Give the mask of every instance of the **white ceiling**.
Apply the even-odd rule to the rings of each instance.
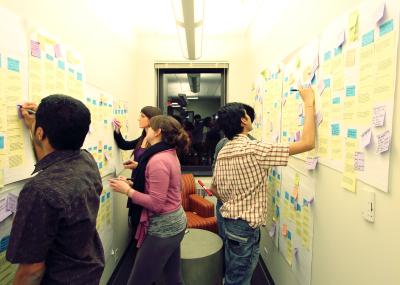
[[[87,0],[90,6],[107,24],[115,29],[129,29],[139,34],[173,35],[177,34],[171,0]],[[204,37],[210,36],[231,35],[243,35],[246,33],[261,7],[268,0],[205,0],[204,17]]]
[[[186,94],[189,98],[190,96],[209,97],[217,97],[221,96],[221,82],[222,78],[220,74],[210,74],[202,73],[200,76],[200,93],[191,93],[187,75],[188,74],[167,74],[165,75],[167,79],[168,85],[168,96],[176,96],[179,94]]]

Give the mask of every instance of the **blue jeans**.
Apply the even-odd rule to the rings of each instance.
[[[224,242],[225,248],[225,264],[226,268],[225,275],[225,285],[250,285],[251,278],[257,264],[259,257],[260,229],[250,227],[246,221],[240,219],[236,220],[224,218],[225,234],[225,238]]]
[[[225,232],[224,219],[222,216],[220,212],[220,208],[221,208],[223,204],[221,200],[218,199],[216,205],[216,216],[218,229],[218,233],[222,240],[224,241],[225,239]]]

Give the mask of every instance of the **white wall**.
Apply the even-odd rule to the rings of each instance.
[[[367,222],[361,217],[360,202],[361,190],[365,185],[359,184],[356,194],[343,190],[340,186],[341,174],[329,168],[319,165],[316,187],[312,273],[312,285],[328,285],[333,284],[356,285],[379,284],[392,285],[399,284],[400,276],[399,266],[400,262],[400,224],[398,220],[400,213],[400,179],[397,174],[400,166],[400,140],[397,134],[400,124],[400,114],[395,112],[393,124],[393,132],[391,152],[390,190],[387,194],[376,189],[376,221],[372,224]],[[251,54],[252,54],[251,67],[252,78],[269,64],[273,64],[320,33],[327,24],[337,16],[358,5],[359,1],[351,0],[320,1],[316,0],[281,0],[278,4],[283,15],[278,18],[274,18],[274,13],[268,9],[260,11],[259,18],[255,23],[250,34]],[[291,285],[298,284],[288,265],[273,245],[265,229],[262,240],[261,253],[277,285]],[[298,161],[293,161],[299,169],[304,169],[303,165]],[[272,29],[266,22],[271,19],[275,25]],[[397,76],[397,96],[400,89],[399,76]],[[269,254],[265,254],[264,247],[268,248]],[[397,97],[396,106],[400,105]]]
[[[168,36],[138,35],[135,51],[135,65],[133,66],[135,75],[133,83],[134,85],[134,94],[138,95],[137,105],[142,106],[150,104],[156,104],[156,80],[154,66],[154,62],[165,61],[184,61],[176,36]],[[246,101],[250,90],[249,59],[248,47],[247,42],[243,40],[243,37],[214,37],[204,41],[203,46],[208,46],[203,51],[203,55],[200,61],[229,61],[228,95],[228,101],[236,100],[241,101]]]

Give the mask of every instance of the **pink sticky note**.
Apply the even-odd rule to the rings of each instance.
[[[381,127],[383,126],[385,121],[386,107],[385,105],[376,105],[378,106],[374,106],[373,113],[372,125],[375,127]]]
[[[316,118],[315,119],[317,127],[319,127],[323,120],[323,116],[321,111],[318,111],[316,115]]]
[[[355,152],[355,156],[354,169],[358,171],[364,171],[365,157],[364,153],[362,152]]]
[[[389,150],[391,139],[391,134],[390,130],[386,130],[386,131],[378,135],[377,136],[377,144],[378,144],[376,152],[379,154],[383,153]]]
[[[345,31],[343,30],[339,32],[336,37],[336,47],[339,47],[344,43],[345,39]]]
[[[316,167],[318,162],[318,157],[307,157],[306,162],[306,169],[309,170],[315,170]]]
[[[41,57],[41,55],[40,42],[35,41],[31,40],[31,56],[39,58]]]
[[[361,135],[361,139],[360,141],[361,147],[365,148],[370,144],[372,135],[372,131],[371,128],[368,128],[368,129],[364,131]]]
[[[106,151],[105,150],[104,155],[107,161],[109,161],[111,159],[109,153]]]
[[[295,133],[295,141],[300,141],[301,133],[302,132],[298,131]]]
[[[57,45],[54,45],[54,49],[55,57],[58,58],[62,57],[62,55],[61,48],[59,44],[55,44]]]
[[[318,87],[317,85],[319,95],[321,95],[325,89],[325,84],[323,80],[320,80],[318,83]]]
[[[377,24],[378,23],[382,20],[382,19],[385,13],[385,2],[384,2],[380,4],[378,8],[377,8],[375,12],[375,16],[374,18]]]

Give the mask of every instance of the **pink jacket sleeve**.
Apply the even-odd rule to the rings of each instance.
[[[161,213],[166,200],[169,186],[170,174],[170,170],[167,163],[161,159],[158,159],[155,155],[148,163],[146,169],[146,185],[147,189],[146,193],[143,193],[136,191],[132,194],[131,198],[134,203],[142,206],[155,213]]]

